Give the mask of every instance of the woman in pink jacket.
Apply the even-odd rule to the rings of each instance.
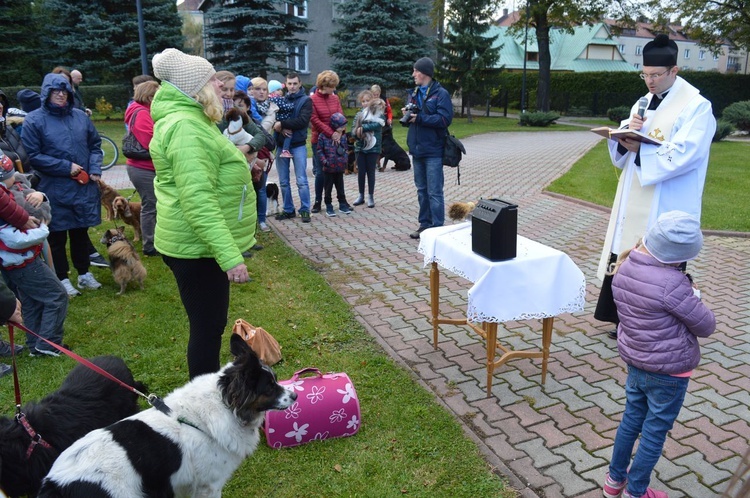
[[[316,90],[311,97],[313,107],[311,119],[312,137],[311,136],[312,151],[316,150],[319,134],[323,134],[337,143],[341,140],[341,133],[331,128],[330,124],[332,115],[336,113],[344,113],[338,96],[334,92],[340,81],[338,76],[334,71],[326,70],[318,75],[316,81]],[[311,213],[319,213],[321,209],[321,201],[324,185],[324,176],[321,163],[315,154],[313,154],[313,172],[315,176],[314,188],[315,192],[314,201]]]

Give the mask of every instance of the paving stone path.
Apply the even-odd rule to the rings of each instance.
[[[417,226],[417,205],[412,173],[389,170],[377,174],[374,209],[358,206],[350,216],[313,215],[311,224],[302,224],[299,218],[282,222],[270,221],[276,233],[316,266],[353,309],[361,322],[393,358],[406,367],[462,424],[488,460],[525,497],[599,497],[616,430],[624,408],[625,367],[607,334],[608,326],[592,318],[599,287],[595,274],[608,218],[606,210],[541,193],[547,184],[561,175],[600,139],[587,131],[559,132],[493,133],[464,139],[468,153],[461,165],[461,186],[455,184],[455,169],[445,168],[445,204],[495,196],[519,204],[519,234],[566,252],[583,271],[588,282],[585,310],[556,317],[546,386],[541,386],[540,360],[516,359],[495,371],[491,398],[486,396],[486,354],[483,342],[465,327],[442,325],[438,350],[433,349],[429,310],[429,274],[410,234]],[[707,236],[703,251],[690,270],[703,291],[703,300],[717,313],[717,333],[702,342],[703,359],[690,384],[685,403],[656,468],[652,486],[668,492],[670,497],[706,498],[720,495],[748,446],[750,426],[750,238]],[[459,319],[465,312],[468,281],[441,271],[441,314]],[[497,335],[515,349],[538,348],[541,340],[541,320],[501,323]],[[357,195],[355,174],[344,178],[350,203]],[[105,181],[120,182],[124,172],[119,166],[105,174]],[[269,180],[276,181],[275,167]]]

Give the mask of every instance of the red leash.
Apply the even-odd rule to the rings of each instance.
[[[147,395],[139,391],[134,387],[127,384],[88,360],[59,345],[54,343],[30,330],[24,326],[14,321],[8,321],[10,349],[11,349],[16,407],[16,420],[23,425],[28,434],[32,439],[31,445],[27,451],[27,459],[29,458],[35,446],[39,444],[46,448],[51,448],[50,444],[43,440],[42,436],[34,431],[26,418],[25,414],[21,412],[21,394],[17,371],[15,350],[14,333],[14,326],[33,336],[44,341],[51,346],[80,363],[124,388],[146,399],[149,404],[168,416],[171,412],[170,408],[165,404],[161,398],[154,394]]]

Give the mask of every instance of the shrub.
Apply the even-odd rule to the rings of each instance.
[[[750,131],[750,101],[740,101],[732,104],[725,108],[722,114],[722,118],[730,123],[740,130],[745,131]]]
[[[717,124],[716,130],[712,142],[719,142],[730,134],[731,134],[734,129],[731,123],[724,119],[718,119]]]
[[[560,114],[555,112],[532,112],[521,114],[519,124],[522,126],[547,127],[555,121],[560,118]]]
[[[399,97],[389,97],[388,100],[391,105],[392,109],[400,111],[404,106],[404,99],[403,99]]]
[[[612,121],[618,124],[623,120],[630,117],[630,113],[631,107],[625,106],[617,106],[607,110],[607,117]]]
[[[113,107],[103,96],[96,99],[96,103],[95,108],[97,113],[104,115],[107,120],[113,114]]]
[[[586,106],[571,106],[566,113],[567,116],[576,116],[583,117],[592,115],[592,112],[590,108]]]

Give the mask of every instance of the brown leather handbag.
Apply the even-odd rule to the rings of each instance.
[[[278,363],[281,359],[281,347],[274,337],[263,328],[254,326],[243,319],[237,319],[233,326],[232,332],[239,335],[261,359],[266,365],[270,366]]]

